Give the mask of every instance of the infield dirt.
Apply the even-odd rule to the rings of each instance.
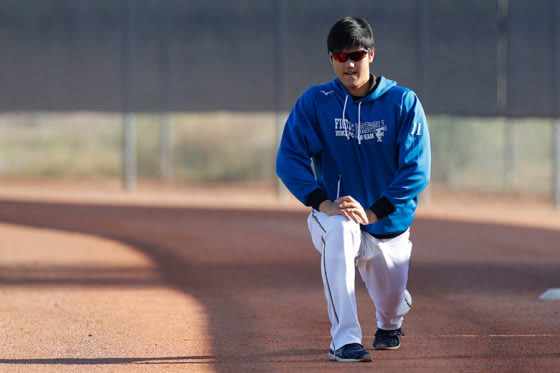
[[[329,327],[316,251],[311,247],[305,225],[307,210],[290,198],[279,202],[273,188],[185,186],[180,188],[143,186],[136,193],[123,193],[117,184],[41,183],[4,182],[0,190],[0,371],[17,372],[54,371],[190,371],[199,372],[288,371],[356,371],[367,370],[431,372],[495,371],[504,372],[556,371],[560,360],[560,313],[557,302],[538,301],[538,296],[548,288],[560,287],[558,243],[560,236],[560,214],[552,208],[534,201],[510,200],[485,200],[432,193],[431,203],[422,205],[412,230],[413,250],[409,287],[414,298],[414,307],[404,323],[406,334],[400,351],[373,351],[373,363],[349,366],[328,362]],[[369,350],[375,329],[374,310],[360,281],[357,294],[365,345]]]

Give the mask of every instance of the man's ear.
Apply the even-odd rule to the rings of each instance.
[[[369,63],[372,63],[374,58],[375,53],[375,49],[373,47],[370,51],[368,58],[369,59]]]

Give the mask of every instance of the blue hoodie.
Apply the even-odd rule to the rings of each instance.
[[[372,208],[373,212],[385,211],[377,222],[362,226],[362,230],[380,236],[389,236],[405,231],[413,221],[418,195],[427,185],[429,181],[431,159],[428,126],[422,106],[415,93],[408,89],[397,86],[395,82],[381,76],[377,88],[365,97],[354,101],[348,91],[337,78],[325,84],[310,87],[298,100],[287,120],[277,155],[276,172],[283,182],[299,201],[311,207],[310,196],[320,194],[325,199],[336,200],[338,190],[338,176],[341,175],[340,196],[350,195],[365,208]]]

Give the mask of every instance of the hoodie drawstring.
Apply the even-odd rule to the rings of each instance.
[[[342,116],[343,124],[345,131],[345,135],[348,141],[350,138],[348,132],[348,126],[347,122],[345,118],[345,113],[348,97],[348,95],[347,94],[345,99]]]
[[[345,99],[342,116],[343,124],[345,131],[345,135],[348,141],[350,138],[348,131],[348,123],[350,122],[345,119],[345,113],[348,99],[348,95],[347,94]],[[356,135],[358,140],[358,144],[362,145],[361,144],[361,102],[359,102],[358,109],[358,116],[357,133]]]
[[[360,118],[361,114],[361,102],[359,102],[358,111],[358,121],[357,132],[358,144],[361,145],[361,122]]]

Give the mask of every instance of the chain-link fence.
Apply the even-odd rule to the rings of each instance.
[[[447,188],[523,192],[552,197],[560,204],[560,121],[560,39],[560,2],[553,0],[398,0],[392,1],[350,0],[345,2],[280,0],[257,2],[241,0],[210,0],[202,2],[174,0],[42,0],[2,0],[0,10],[0,168],[4,176],[122,177],[123,173],[130,187],[137,178],[205,181],[259,179],[274,180],[274,158],[277,141],[277,114],[287,111],[307,86],[333,79],[326,51],[326,34],[333,23],[344,15],[361,15],[373,24],[376,42],[375,71],[417,91],[430,118],[434,157],[433,182]]]

